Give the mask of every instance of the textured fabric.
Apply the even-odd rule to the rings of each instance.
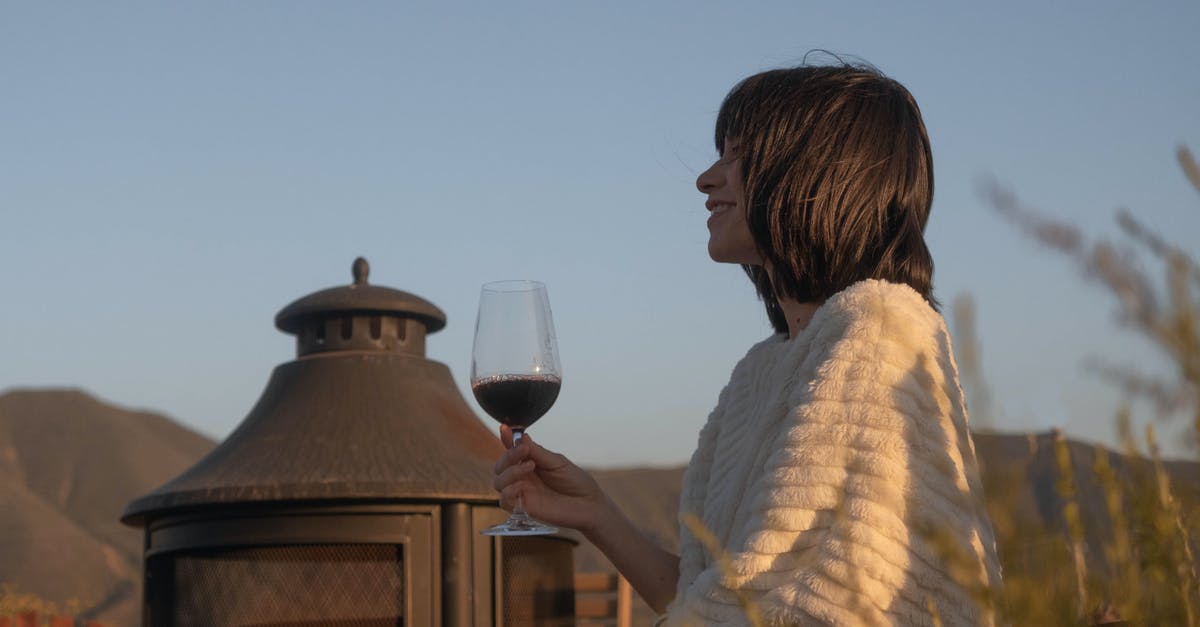
[[[737,365],[700,435],[698,446],[685,474],[681,502],[680,583],[665,620],[666,625],[749,625],[744,603],[753,605],[768,625],[933,625],[932,606],[945,625],[993,624],[986,600],[999,592],[1000,574],[948,332],[942,318],[910,287],[873,280],[857,283],[826,301],[797,338],[772,337],[755,345]],[[724,570],[682,521],[689,513],[698,518],[730,559]]]

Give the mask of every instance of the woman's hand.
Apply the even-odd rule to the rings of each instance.
[[[551,452],[532,441],[526,433],[514,447],[512,429],[502,424],[500,433],[502,441],[507,449],[495,465],[494,487],[500,494],[500,506],[511,511],[516,504],[518,495],[522,496],[524,509],[533,518],[552,524],[576,529],[589,534],[611,506],[611,502],[592,477],[561,454]]]
[[[507,449],[495,465],[494,487],[501,493],[500,506],[510,510],[516,505],[518,495],[522,496],[524,509],[534,518],[551,524],[577,529],[601,550],[656,612],[662,612],[674,596],[679,570],[679,558],[658,546],[638,530],[601,489],[593,478],[565,457],[542,448],[525,435],[517,446],[513,447],[513,434],[509,427],[501,426],[501,439]]]

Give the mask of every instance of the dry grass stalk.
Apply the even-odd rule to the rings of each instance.
[[[690,512],[683,514],[683,522],[694,536],[713,557],[727,582],[733,578],[735,572],[728,554],[720,544],[719,540],[703,523],[699,518]],[[726,584],[734,593],[743,611],[746,615],[750,625],[754,627],[763,627],[764,623],[758,608],[750,597],[739,586]]]
[[[1109,461],[1109,452],[1101,447],[1096,447],[1093,471],[1104,492],[1106,511],[1112,524],[1113,534],[1113,541],[1105,547],[1104,554],[1111,568],[1113,587],[1105,594],[1120,615],[1128,616],[1133,615],[1140,602],[1139,588],[1137,584],[1137,574],[1133,558],[1129,527],[1124,511],[1124,502],[1123,491]],[[1122,590],[1120,595],[1114,593]]]
[[[1188,149],[1181,145],[1177,150],[1176,155],[1181,168],[1187,178],[1196,190],[1200,192],[1200,168]]]
[[[1080,518],[1077,490],[1068,446],[1061,432],[1055,432],[1055,456],[1059,473],[1059,480],[1056,488],[1063,503],[1063,516],[1072,557],[1072,563],[1076,580],[1077,615],[1081,617],[1086,615],[1089,606],[1086,581],[1088,571],[1083,546],[1083,527]]]
[[[1178,503],[1171,492],[1169,478],[1163,467],[1154,432],[1153,425],[1146,425],[1146,440],[1153,461],[1155,480],[1162,517],[1170,529],[1159,529],[1160,533],[1176,535],[1179,552],[1175,553],[1176,559],[1174,570],[1181,587],[1181,595],[1189,625],[1195,625],[1194,593],[1197,589],[1197,579],[1195,563],[1189,540],[1189,535],[1182,522]]]
[[[931,618],[932,627],[943,627],[943,623],[936,606],[931,597],[927,596],[925,604]]]
[[[955,299],[952,308],[955,333],[956,356],[964,386],[968,394],[968,403],[971,409],[971,421],[974,429],[981,430],[991,428],[994,418],[992,400],[989,388],[982,374],[982,344],[978,337],[974,301],[969,296],[961,295]]]
[[[1054,543],[1039,544],[1027,530],[1007,519],[1005,501],[1013,493],[1004,486],[1018,475],[1011,474],[987,476],[989,501],[1005,571],[1007,620],[1013,624],[1044,624],[1061,613],[1070,595],[1073,606],[1086,605],[1085,598],[1108,598],[1092,616],[1118,614],[1136,624],[1196,624],[1200,588],[1190,530],[1196,523],[1195,511],[1184,513],[1175,497],[1157,447],[1152,426],[1145,433],[1150,457],[1140,456],[1131,427],[1127,402],[1116,416],[1129,474],[1122,479],[1114,470],[1107,451],[1097,449],[1092,471],[1101,488],[1112,534],[1101,546],[1107,569],[1081,559],[1085,527],[1094,522],[1080,517],[1078,486],[1070,472],[1070,453],[1065,444],[1055,446],[1060,477],[1057,485],[1074,574],[1073,593],[1065,594],[1053,564],[1066,565],[1050,551],[1044,552],[1043,568],[1034,562],[1014,561],[1013,545],[1055,547]],[[1036,240],[1076,261],[1089,279],[1097,280],[1115,297],[1123,320],[1151,340],[1177,368],[1178,380],[1171,381],[1145,376],[1134,369],[1093,365],[1093,369],[1122,385],[1127,397],[1150,398],[1164,417],[1189,409],[1194,440],[1200,441],[1200,305],[1195,296],[1200,283],[1200,265],[1183,250],[1168,243],[1124,210],[1118,213],[1117,223],[1128,240],[1163,263],[1165,281],[1157,285],[1137,264],[1135,253],[1106,241],[1087,244],[1080,230],[1020,205],[1014,195],[993,184],[985,191],[995,208]],[[1188,149],[1181,147],[1176,155],[1187,179],[1200,192],[1200,170]]]

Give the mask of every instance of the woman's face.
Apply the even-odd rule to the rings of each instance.
[[[712,166],[698,177],[696,184],[700,192],[709,196],[705,204],[710,214],[707,223],[710,235],[708,250],[713,261],[751,265],[762,265],[762,260],[756,246],[747,221],[742,185],[741,160],[738,141],[726,140],[724,153]]]

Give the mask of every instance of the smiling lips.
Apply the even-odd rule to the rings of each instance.
[[[710,215],[707,222],[710,226],[717,217],[733,210],[737,206],[732,203],[714,203],[709,205]]]

